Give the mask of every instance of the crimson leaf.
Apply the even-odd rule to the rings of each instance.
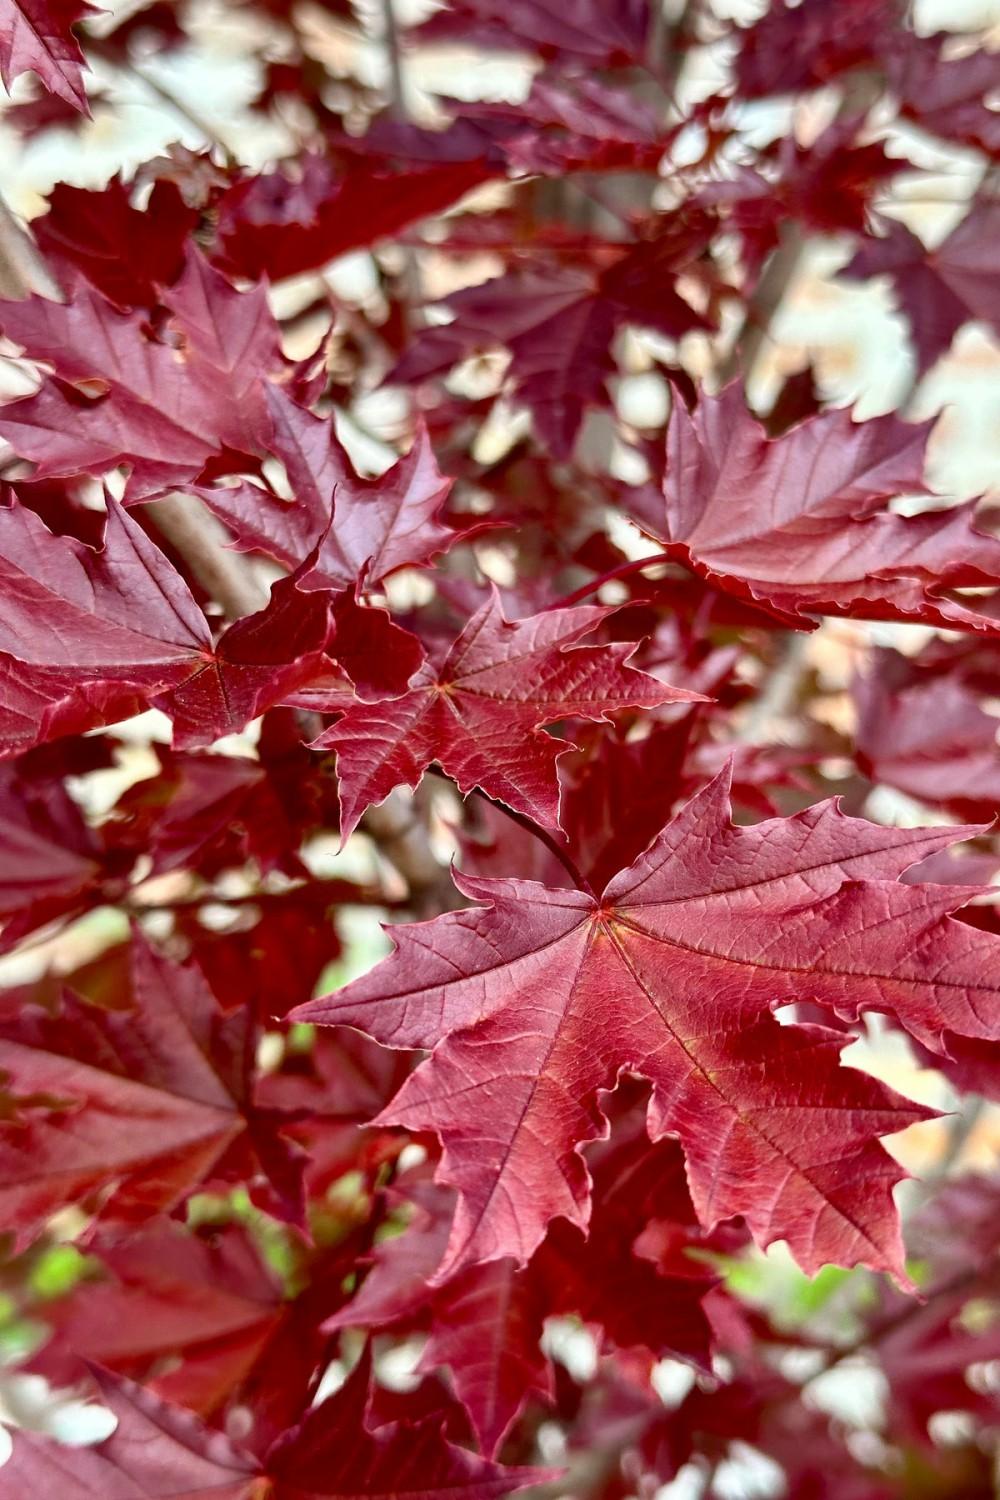
[[[995,633],[997,624],[976,600],[953,596],[952,589],[1000,583],[1000,540],[976,528],[973,503],[906,516],[890,511],[888,501],[902,493],[925,493],[922,464],[929,426],[906,424],[891,414],[856,423],[846,410],[824,411],[773,439],[748,411],[735,383],[717,397],[703,397],[693,415],[676,402],[668,430],[663,512],[652,498],[641,504],[640,524],[663,541],[669,552],[714,584],[739,597],[769,606],[806,629],[813,614],[836,614],[920,622]]]
[[[554,611],[508,622],[495,591],[453,643],[423,669],[411,689],[399,698],[351,708],[315,744],[336,750],[344,837],[353,830],[366,807],[382,800],[400,783],[416,786],[427,767],[436,760],[466,794],[475,787],[550,827],[559,821],[555,763],[569,746],[543,733],[538,726],[565,717],[599,718],[625,705],[699,701],[699,695],[664,684],[626,665],[633,649],[629,644],[568,649],[596,627],[609,611],[596,606]]]
[[[965,1036],[996,1036],[998,1022],[984,1005],[997,941],[948,917],[962,895],[953,888],[905,885],[894,880],[909,864],[956,837],[954,831],[886,829],[844,817],[832,803],[748,829],[728,821],[725,778],[719,778],[682,810],[638,860],[610,882],[600,898],[523,881],[458,879],[459,889],[483,905],[394,933],[398,950],[370,975],[295,1012],[301,1019],[359,1026],[387,1046],[435,1048],[380,1118],[440,1134],[445,1149],[442,1177],[459,1189],[460,1203],[439,1279],[478,1259],[530,1258],[554,1216],[584,1227],[590,1213],[590,1184],[578,1147],[603,1130],[597,1092],[613,1086],[620,1070],[636,1071],[653,1083],[650,1133],[677,1133],[684,1147],[695,1208],[706,1227],[741,1213],[760,1244],[785,1237],[804,1268],[860,1262],[904,1274],[891,1189],[903,1174],[875,1139],[924,1116],[924,1111],[859,1073],[837,1067],[844,1035],[815,1025],[780,1026],[773,1013],[781,1005],[812,999],[849,1018],[866,1009],[890,1011],[918,1038],[938,1038],[945,1027]]]

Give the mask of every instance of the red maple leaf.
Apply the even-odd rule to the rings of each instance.
[[[995,52],[978,50],[959,56],[947,56],[946,48],[953,38],[948,31],[925,37],[913,35],[906,38],[905,45],[892,46],[885,59],[887,79],[898,102],[900,114],[916,126],[935,135],[979,148],[994,158],[1000,155],[1000,113],[988,103],[989,94],[995,89],[998,60]]]
[[[174,283],[184,268],[186,242],[197,221],[197,213],[187,206],[173,181],[157,181],[143,211],[136,209],[120,176],[116,175],[103,189],[96,191],[58,183],[49,196],[47,213],[32,222],[33,234],[58,275],[61,267],[77,267],[89,281],[119,307],[152,306],[158,299],[158,288]],[[129,244],[129,255],[123,258],[120,246]]]
[[[90,113],[82,74],[86,61],[71,28],[80,20],[97,13],[97,8],[80,0],[0,0],[0,78],[7,89],[18,76],[27,71],[34,72],[45,88],[85,114]]]
[[[101,16],[82,0],[0,0],[0,79],[16,90],[2,123],[23,154],[0,218],[0,587],[0,1219],[0,1388],[16,1430],[0,1455],[2,1500],[495,1500],[515,1490],[596,1500],[762,1489],[804,1500],[977,1500],[996,1489],[997,1181],[940,1180],[982,1156],[1000,1086],[997,725],[1000,534],[987,500],[953,506],[924,479],[931,389],[866,422],[830,405],[816,356],[785,339],[808,236],[849,238],[844,276],[896,301],[895,354],[913,338],[917,381],[976,325],[998,331],[995,59],[987,33],[919,34],[907,0],[758,0],[754,6],[657,0],[452,0],[447,6],[223,0],[224,60],[193,6],[142,0]],[[885,1387],[873,1439],[843,1407],[858,1358]],[[887,1087],[913,1070],[961,1099],[952,1121]],[[118,1426],[105,1441],[76,1443],[78,1399],[99,1395]],[[141,162],[132,115],[193,141]],[[127,135],[128,167],[97,188],[90,148]],[[924,1168],[923,1211],[898,1217],[894,1193],[911,1162]],[[943,152],[957,227],[934,239]],[[912,798],[963,827],[904,828]],[[46,177],[78,144],[69,182]],[[762,1252],[782,1239],[803,1271]]]
[[[886,36],[896,37],[903,15],[902,0],[802,0],[796,5],[787,0],[772,0],[763,16],[748,28],[736,30],[739,48],[735,64],[736,87],[742,97],[755,98],[796,93],[804,89],[821,87],[851,71],[881,63]]]
[[[320,418],[290,400],[280,388],[268,386],[267,399],[274,430],[267,446],[284,464],[293,497],[290,503],[259,484],[197,487],[197,492],[230,529],[240,551],[258,551],[294,569],[319,548],[310,576],[317,585],[352,589],[359,577],[373,587],[399,568],[426,566],[464,535],[438,519],[453,483],[439,471],[426,431],[421,425],[408,453],[376,480],[361,480],[355,473],[329,419]]]
[[[531,409],[538,433],[557,458],[568,458],[587,408],[607,400],[606,381],[616,370],[611,346],[615,333],[623,324],[653,329],[675,340],[691,330],[712,328],[712,320],[696,310],[673,286],[678,276],[692,271],[713,230],[715,221],[704,211],[692,210],[653,221],[648,238],[626,250],[614,246],[606,258],[611,264],[583,267],[540,264],[454,293],[443,302],[456,316],[453,323],[420,334],[388,378],[408,382],[426,378],[473,352],[502,345],[511,352],[510,377],[515,393]]]
[[[614,89],[590,75],[572,78],[544,72],[534,79],[528,98],[516,104],[504,101],[448,101],[464,121],[471,121],[501,148],[512,169],[555,176],[568,171],[632,170],[654,172],[672,136],[655,109],[644,105],[634,94]]]
[[[903,224],[883,219],[885,232],[879,239],[869,238],[839,275],[863,281],[882,274],[889,277],[899,305],[909,326],[921,374],[949,349],[957,331],[971,321],[980,321],[1000,330],[1000,308],[997,304],[992,254],[1000,224],[1000,201],[983,198],[974,203],[955,229],[931,251]]]
[[[539,1342],[546,1315],[576,1316],[599,1330],[606,1347],[635,1348],[686,1359],[703,1368],[708,1357],[709,1329],[700,1298],[717,1280],[708,1268],[684,1253],[707,1246],[695,1220],[685,1183],[681,1153],[673,1140],[650,1147],[641,1103],[630,1110],[611,1140],[587,1151],[594,1178],[594,1210],[587,1238],[566,1224],[556,1224],[525,1270],[508,1259],[465,1268],[439,1286],[433,1279],[446,1250],[454,1214],[454,1193],[422,1180],[407,1189],[416,1213],[406,1233],[382,1244],[357,1296],[327,1322],[328,1328],[429,1328],[420,1369],[447,1365],[484,1452],[494,1454],[530,1394],[552,1396],[553,1373]],[[655,1269],[636,1244],[642,1234],[649,1240],[652,1217],[662,1265]]]
[[[33,1368],[57,1384],[68,1384],[79,1376],[81,1363],[89,1359],[133,1378],[154,1377],[156,1394],[207,1415],[219,1408],[261,1357],[282,1320],[283,1306],[281,1288],[263,1263],[246,1230],[233,1224],[200,1238],[170,1220],[154,1221],[130,1236],[104,1234],[88,1242],[89,1274],[70,1294],[39,1307],[52,1336],[33,1361]]]
[[[108,853],[99,834],[88,825],[58,776],[33,776],[17,764],[0,768],[0,916],[5,920],[0,949],[7,950],[43,923],[77,914],[95,900],[119,900],[125,886],[124,876],[133,862],[131,855]]]
[[[908,166],[905,160],[888,155],[882,142],[857,144],[858,121],[837,121],[806,148],[788,135],[762,154],[762,171],[746,169],[731,180],[708,184],[699,194],[699,200],[710,206],[728,206],[730,220],[741,237],[743,255],[754,282],[766,257],[779,245],[783,225],[795,219],[816,233],[850,232],[860,235],[867,230],[870,202],[875,192]]]
[[[293,850],[307,829],[322,821],[325,811],[319,789],[309,775],[310,759],[297,736],[271,764],[265,735],[270,726],[262,726],[263,752],[257,759],[213,753],[184,753],[157,746],[158,773],[131,786],[115,805],[111,836],[116,846],[149,852],[155,874],[178,868],[196,869],[210,876],[218,869],[231,868],[253,857],[264,871],[278,868],[291,877],[302,876],[306,869]]]
[[[855,751],[861,769],[873,779],[895,787],[927,805],[942,807],[965,819],[991,821],[1000,811],[1000,748],[997,743],[998,719],[984,711],[977,693],[957,677],[921,672],[918,665],[890,650],[878,652],[872,670],[854,686],[858,715]]]
[[[420,34],[429,39],[460,38],[463,42],[504,51],[527,50],[595,66],[626,63],[642,56],[649,32],[650,10],[646,0],[624,0],[612,5],[586,0],[515,0],[500,14],[488,0],[459,0],[454,4],[431,15],[420,27]]]
[[[387,1046],[435,1048],[379,1119],[438,1133],[445,1147],[441,1178],[459,1188],[459,1208],[439,1279],[476,1260],[530,1257],[556,1215],[582,1227],[589,1218],[591,1186],[577,1148],[603,1131],[598,1096],[626,1069],[651,1080],[650,1134],[677,1133],[685,1152],[693,1200],[703,1225],[741,1214],[761,1245],[785,1237],[804,1268],[859,1262],[903,1273],[891,1188],[902,1172],[875,1140],[926,1113],[864,1075],[837,1066],[844,1035],[819,1026],[779,1026],[773,1011],[783,1004],[812,999],[849,1018],[866,1008],[891,1012],[916,1036],[995,1036],[998,1027],[985,1004],[996,940],[949,918],[960,891],[894,882],[904,868],[957,835],[939,830],[889,830],[844,817],[832,803],[748,829],[728,821],[725,778],[719,778],[683,809],[630,868],[612,879],[600,898],[515,880],[457,880],[462,893],[486,905],[392,932],[398,949],[370,975],[293,1013],[302,1019],[359,1026]]]
[[[808,629],[811,615],[833,614],[932,623],[951,628],[996,632],[997,624],[976,596],[957,597],[952,590],[1000,583],[1000,540],[976,528],[974,503],[907,516],[891,511],[888,503],[897,496],[925,493],[923,456],[930,424],[907,424],[891,414],[856,423],[846,409],[824,411],[773,439],[748,411],[739,385],[732,384],[716,397],[702,397],[693,415],[675,401],[668,429],[663,512],[651,495],[641,498],[637,509],[640,526],[663,541],[669,553],[721,589],[774,609],[786,619]]]
[[[50,1438],[20,1431],[2,1475],[25,1495],[59,1494],[59,1500],[84,1500],[97,1494],[128,1500],[320,1500],[387,1500],[412,1496],[414,1500],[492,1500],[551,1476],[551,1470],[499,1466],[447,1441],[433,1420],[408,1425],[398,1422],[370,1429],[366,1424],[369,1366],[365,1359],[338,1393],[308,1413],[300,1426],[274,1445],[262,1462],[203,1425],[195,1416],[164,1402],[130,1382],[93,1367],[100,1396],[119,1420],[114,1434],[92,1447],[72,1450],[72,1467],[67,1466],[67,1449]]]
[[[280,169],[235,183],[221,198],[218,205],[219,258],[228,271],[241,276],[280,279],[318,267],[340,255],[393,234],[417,220],[441,212],[498,170],[486,160],[483,141],[467,159],[424,161],[402,171],[392,151],[382,163],[377,155],[343,163],[312,153],[295,160],[291,174]]]
[[[72,538],[53,536],[30,510],[18,505],[0,510],[0,578],[7,588],[8,606],[0,623],[0,646],[16,659],[22,680],[50,700],[80,692],[81,681],[95,684],[94,709],[121,716],[123,688],[137,690],[173,717],[178,745],[197,746],[239,729],[305,681],[319,668],[330,632],[328,591],[303,591],[291,577],[274,584],[270,602],[262,611],[234,622],[214,644],[209,624],[181,577],[128,513],[110,499],[104,548],[97,553]],[[404,659],[403,683],[412,674],[417,658]],[[103,706],[101,690],[106,684],[115,688]],[[390,625],[394,635],[409,640],[407,634]]]
[[[281,370],[278,332],[261,285],[239,293],[190,246],[185,270],[173,286],[161,293],[169,314],[165,327],[153,328],[139,311],[124,312],[87,281],[65,277],[69,301],[55,302],[38,297],[0,304],[0,327],[33,358],[51,365],[54,371],[35,394],[0,408],[0,430],[20,457],[35,462],[39,476],[86,471],[100,474],[124,462],[131,467],[128,498],[143,498],[198,476],[208,460],[227,450],[255,454],[264,448],[270,428],[264,400],[263,377]]]
[[[465,794],[476,787],[550,827],[559,822],[555,761],[571,746],[544,733],[539,726],[567,717],[598,719],[625,705],[702,701],[701,695],[672,687],[628,666],[632,644],[574,647],[576,640],[596,628],[609,611],[598,606],[556,610],[508,622],[495,590],[457,638],[425,666],[407,694],[374,704],[351,707],[314,744],[336,750],[344,838],[354,829],[364,810],[402,783],[415,787],[430,764],[437,762]]]
[[[255,1458],[232,1445],[222,1434],[207,1428],[192,1414],[168,1405],[131,1382],[94,1368],[93,1374],[100,1396],[118,1419],[114,1433],[98,1445],[74,1449],[71,1458],[63,1444],[30,1432],[17,1432],[9,1460],[2,1470],[4,1484],[13,1486],[11,1493],[60,1495],[61,1500],[87,1500],[96,1494],[128,1500],[144,1495],[157,1500],[260,1500],[266,1493]]]
[[[227,1152],[236,1170],[255,1157],[254,1142],[259,1138],[266,1155],[266,1168],[290,1216],[302,1215],[294,1200],[301,1166],[292,1147],[275,1133],[275,1117],[255,1107],[252,1074],[252,1019],[245,1013],[226,1019],[197,969],[164,961],[136,934],[132,948],[132,1008],[113,1011],[66,994],[56,1015],[32,1005],[0,1023],[0,1065],[15,1106],[13,1120],[0,1126],[0,1200],[18,1241],[25,1243],[59,1207],[112,1187],[100,1209],[105,1218],[127,1222],[173,1206],[218,1172],[225,1174]]]

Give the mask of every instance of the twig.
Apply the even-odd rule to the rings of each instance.
[[[718,374],[720,385],[724,385],[742,372],[746,384],[750,382],[769,339],[776,315],[799,271],[804,257],[805,241],[799,226],[793,221],[782,224],[779,246],[770,259],[747,307],[743,323],[728,354],[721,364]]]
[[[929,1292],[925,1300],[912,1299],[876,1327],[867,1329],[855,1339],[840,1348],[824,1351],[826,1356],[822,1367],[809,1376],[797,1390],[796,1395],[822,1376],[852,1358],[874,1347],[925,1312],[932,1302],[939,1298],[951,1296],[973,1286],[983,1273],[978,1269],[967,1269]]]
[[[690,49],[689,44],[695,38],[699,11],[701,7],[701,0],[686,0],[672,24],[666,26],[663,11],[663,0],[660,0],[660,14],[663,19],[663,35],[661,44],[666,52],[666,64],[675,90],[680,81],[686,65]]]
[[[361,827],[376,843],[379,850],[405,880],[410,894],[410,903],[418,915],[432,915],[455,908],[460,902],[460,897],[447,872],[434,856],[425,824],[419,816],[419,803],[414,799],[406,799],[398,787],[380,805],[369,807],[362,820]]]
[[[357,887],[346,893],[340,887],[339,880],[330,883],[337,888],[328,892],[314,886],[290,887],[287,891],[277,892],[256,891],[235,895],[227,895],[214,891],[207,891],[194,896],[170,900],[145,902],[136,899],[134,893],[120,903],[121,908],[133,916],[140,917],[144,915],[196,911],[206,906],[213,905],[237,908],[263,904],[281,898],[291,899],[301,892],[318,907],[326,905],[376,907],[383,909],[404,909],[409,903],[394,899],[376,887]]]
[[[664,0],[652,0],[650,8],[650,19],[646,42],[646,56],[647,66],[655,73],[659,69],[668,38],[668,30],[666,20]]]
[[[801,269],[805,258],[807,240],[796,221],[787,221],[779,228],[779,241],[747,305],[744,320],[729,352],[719,368],[718,376],[721,386],[742,373],[745,386],[750,383],[770,337],[776,315]],[[859,69],[845,77],[842,93],[834,117],[834,123],[844,123],[865,115],[877,97],[880,79],[873,70]]]
[[[383,23],[383,39],[389,75],[389,113],[400,123],[409,119],[409,111],[405,75],[402,63],[402,51],[393,0],[381,0]],[[422,282],[416,250],[404,244],[400,246],[401,256],[399,284],[402,295],[400,301],[403,330],[407,339],[415,333],[422,320],[418,312],[422,298]]]
[[[764,689],[755,699],[737,737],[741,742],[756,743],[759,735],[773,719],[781,718],[792,708],[804,666],[807,637],[806,632],[789,632],[785,639],[780,659],[772,669]]]
[[[606,1446],[573,1453],[565,1472],[558,1478],[540,1483],[520,1492],[523,1500],[563,1500],[603,1493],[607,1482],[619,1473],[622,1456],[628,1445],[617,1442]]]
[[[402,66],[400,45],[393,0],[382,0],[383,36],[389,72],[390,90],[390,105],[392,113],[399,119],[405,119],[408,115],[404,73]]]

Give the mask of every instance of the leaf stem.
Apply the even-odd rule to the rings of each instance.
[[[576,888],[595,899],[596,894],[590,882],[570,854],[567,848],[560,844],[556,837],[546,829],[501,801],[492,797],[478,787],[473,789],[473,794],[494,807],[544,845],[570,876]]]
[[[664,552],[646,558],[634,559],[613,568],[564,597],[546,606],[543,612],[569,607],[600,589],[604,584],[651,566],[661,566],[674,560],[669,553]]]
[[[747,304],[744,319],[731,346],[718,371],[718,382],[721,389],[742,372],[745,386],[750,382],[770,340],[774,323],[791,286],[802,268],[805,254],[805,237],[796,221],[787,221],[781,228],[780,240]]]

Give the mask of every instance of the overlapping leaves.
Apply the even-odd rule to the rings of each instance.
[[[283,157],[253,171],[229,120],[211,149],[179,147],[102,187],[56,186],[27,243],[3,233],[3,351],[20,364],[0,412],[4,490],[0,510],[0,949],[15,968],[0,1002],[0,1336],[26,1370],[104,1401],[119,1424],[105,1441],[76,1449],[18,1430],[0,1494],[277,1500],[502,1495],[536,1482],[591,1500],[652,1493],[691,1463],[711,1497],[741,1443],[766,1453],[789,1494],[878,1500],[988,1493],[995,1325],[995,1192],[988,1178],[958,1183],[912,1222],[905,1263],[894,1191],[904,1172],[882,1140],[930,1114],[842,1056],[870,1017],[958,1090],[998,1097],[995,854],[998,541],[987,505],[952,505],[924,480],[929,424],[830,408],[812,365],[787,383],[765,420],[719,371],[744,367],[754,403],[778,368],[773,294],[799,237],[837,232],[849,281],[887,278],[924,374],[969,322],[995,326],[989,162],[998,149],[990,54],[969,38],[917,34],[901,5],[778,0],[744,26],[697,7],[463,0],[363,40],[367,17],[337,1],[308,16],[274,0],[247,0],[234,33],[266,37],[246,105]],[[86,118],[87,99],[113,111],[122,86],[152,89],[194,131],[215,127],[171,88],[162,55],[202,46],[187,11],[154,3],[111,17],[51,0],[6,0],[0,78],[36,77],[4,119],[25,137]],[[899,123],[973,156],[978,195],[943,240],[887,198],[915,167]],[[882,1366],[892,1389],[877,1452],[847,1441],[797,1371],[837,1366],[855,1345]],[[746,1288],[779,1238],[811,1275],[827,1262],[890,1271],[794,1282],[814,1313],[837,1287],[832,1316],[791,1328]],[[524,72],[518,87],[479,99],[465,74],[433,99],[412,81],[454,44]],[[869,637],[852,624],[797,638],[827,615],[924,628],[864,657],[850,698],[837,661]],[[723,36],[719,92],[689,108],[685,51]],[[793,127],[765,145],[742,104],[792,98]],[[841,788],[877,819],[982,818],[961,828],[887,827],[824,799]],[[347,60],[384,46],[393,100]],[[699,1372],[687,1396],[661,1401],[664,1358]],[[970,1435],[942,1449],[936,1418],[949,1409]],[[392,918],[393,955],[374,932],[373,914]],[[717,768],[733,760],[733,822]],[[566,1352],[586,1328],[589,1365]],[[641,558],[633,523],[662,550]]]
[[[303,1019],[359,1026],[387,1046],[434,1048],[385,1113],[384,1120],[438,1133],[444,1145],[443,1178],[459,1190],[459,1206],[439,1278],[462,1265],[509,1255],[525,1262],[556,1216],[587,1226],[591,1187],[578,1147],[603,1131],[599,1094],[627,1070],[651,1081],[650,1135],[676,1134],[684,1147],[695,1208],[707,1227],[740,1213],[762,1245],[783,1236],[807,1270],[831,1261],[903,1271],[891,1189],[901,1172],[875,1141],[924,1114],[868,1077],[837,1066],[843,1037],[821,1026],[780,1027],[773,1013],[780,1006],[813,1001],[850,1020],[862,1009],[887,1011],[932,1048],[946,1031],[996,1041],[995,941],[951,920],[955,891],[894,882],[909,864],[955,838],[955,832],[894,832],[846,819],[832,805],[746,830],[728,822],[725,781],[719,779],[685,807],[636,861],[597,896],[520,881],[458,879],[462,893],[484,905],[396,933],[397,952],[370,975],[298,1011]]]

